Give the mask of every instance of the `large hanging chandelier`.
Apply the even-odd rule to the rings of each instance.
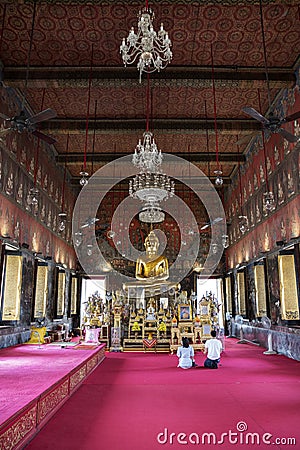
[[[174,195],[175,188],[174,185],[174,181],[169,178],[166,174],[159,173],[145,172],[141,172],[134,177],[134,179],[129,181],[129,193],[132,198],[135,198],[147,203],[152,204],[165,200]]]
[[[161,70],[165,68],[172,58],[172,53],[170,49],[171,43],[167,33],[164,29],[162,23],[159,32],[154,31],[153,25],[154,13],[148,6],[148,1],[146,1],[146,6],[139,12],[138,21],[138,30],[136,35],[133,26],[128,35],[127,39],[123,38],[120,48],[120,52],[125,66],[128,64],[134,64],[137,60],[137,67],[140,73],[140,83],[141,81],[141,76],[143,71],[148,73]]]
[[[133,179],[129,180],[129,194],[132,198],[141,200],[144,204],[138,218],[143,222],[152,223],[158,223],[163,221],[165,216],[159,203],[173,196],[175,191],[175,183],[169,176],[161,172],[161,165],[163,160],[163,156],[154,141],[152,133],[147,130],[144,134],[144,139],[142,144],[140,140],[135,150],[132,160],[133,164],[141,171]]]
[[[140,173],[136,175],[133,179],[129,180],[129,194],[132,198],[141,200],[144,204],[138,218],[143,222],[154,223],[162,222],[165,217],[159,204],[161,201],[166,200],[174,195],[175,189],[175,182],[167,175],[160,172],[160,167],[163,158],[160,150],[158,150],[154,141],[151,142],[152,137],[151,133],[146,132],[147,136],[151,138],[147,142],[147,146],[142,145],[140,141],[133,156],[132,162],[135,166],[141,169]]]

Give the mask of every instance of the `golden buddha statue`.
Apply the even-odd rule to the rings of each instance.
[[[161,285],[175,286],[167,281],[166,281],[169,277],[169,267],[167,258],[162,255],[158,256],[157,254],[159,245],[159,240],[154,231],[150,231],[149,235],[146,238],[144,244],[146,251],[146,255],[137,259],[135,273],[136,281],[125,283],[123,286],[124,289],[128,289],[132,287],[142,287],[145,291],[153,294],[153,291],[160,293]]]
[[[138,258],[136,265],[136,279],[144,281],[144,280],[163,281],[168,279],[169,275],[168,262],[167,258],[162,255],[157,256],[157,252],[159,245],[159,240],[153,230],[150,232],[146,239],[144,244],[146,251],[146,256],[143,258]]]

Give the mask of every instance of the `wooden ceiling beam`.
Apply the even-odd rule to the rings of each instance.
[[[153,119],[153,127],[156,131],[160,130],[165,132],[172,131],[179,135],[182,131],[186,134],[189,131],[196,134],[203,134],[207,130],[215,133],[214,123],[214,119],[196,118],[187,119],[185,118],[174,118],[170,119],[166,118],[158,119]],[[115,133],[115,134],[127,132],[145,130],[145,118],[137,119],[113,119],[99,118],[89,123],[89,133],[92,134],[96,129],[96,133]],[[86,134],[86,118],[69,118],[61,119],[55,118],[48,122],[43,122],[39,125],[39,129],[47,134]],[[261,131],[261,124],[257,121],[253,119],[228,119],[218,118],[217,121],[218,132],[226,134],[247,134],[254,131]]]
[[[99,177],[99,183],[95,185],[97,192],[103,191],[107,191],[107,189],[117,181],[109,177],[105,178],[106,177],[101,176],[101,180]],[[183,177],[179,180],[183,183],[188,182],[193,182],[193,188],[199,188],[207,186],[207,181],[203,182],[199,178],[195,181],[193,181],[193,177]],[[113,188],[114,192],[128,192],[128,180],[124,179],[124,180],[118,182],[117,186]],[[190,189],[184,185],[180,183],[176,183],[176,192],[186,192]],[[70,183],[72,186],[76,186],[80,189],[80,177],[71,177]],[[223,185],[230,185],[232,180],[228,177],[223,176]],[[215,177],[210,177],[210,181],[214,184]]]
[[[127,155],[123,153],[109,152],[104,153],[94,153],[96,154],[88,153],[86,155],[86,159],[87,163],[101,163],[105,164],[119,158]],[[202,153],[198,153],[176,152],[176,156],[187,160],[194,163],[205,163],[210,162],[214,163],[216,159],[216,155],[211,153],[212,154]],[[82,153],[63,153],[56,156],[56,162],[59,164],[63,164],[67,163],[67,165],[79,164],[82,163]],[[220,163],[223,163],[235,165],[239,162],[244,163],[246,159],[245,155],[240,153],[219,153],[219,159]]]
[[[31,67],[29,75],[28,84],[28,88],[45,88],[50,87],[54,88],[67,87],[88,87],[89,67],[63,67],[44,66],[42,67]],[[212,83],[211,67],[203,66],[169,66],[163,71],[151,75],[151,80],[152,86],[173,85],[208,86]],[[216,85],[220,84],[224,87],[228,85],[239,87],[254,86],[264,86],[266,79],[265,69],[262,67],[252,67],[223,66],[214,68]],[[114,67],[94,67],[92,76],[93,78],[93,86],[111,85],[115,87],[120,86],[128,87],[138,82],[138,74],[135,67]],[[277,88],[292,87],[296,80],[293,66],[290,68],[269,68],[268,72],[270,88]],[[9,86],[23,88],[26,75],[26,67],[12,67],[8,66],[3,68],[3,75],[4,83]],[[142,83],[147,82],[143,78]]]

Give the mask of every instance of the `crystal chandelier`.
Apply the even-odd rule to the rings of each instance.
[[[142,170],[152,172],[156,171],[162,163],[163,158],[160,150],[158,150],[157,146],[153,137],[153,135],[150,131],[146,131],[143,135],[143,145],[140,140],[135,150],[132,161],[134,165]]]
[[[216,175],[215,184],[216,186],[221,187],[223,185],[222,170],[215,170],[214,173]]]
[[[58,214],[59,218],[59,223],[58,230],[59,232],[63,232],[66,228],[66,222],[67,214],[64,212],[62,212]]]
[[[174,195],[175,188],[174,185],[174,181],[169,178],[166,174],[151,172],[141,172],[134,177],[134,179],[129,181],[129,193],[132,198],[139,199],[152,205],[155,206],[154,204],[163,200],[166,200]]]
[[[229,236],[227,234],[223,234],[225,235],[222,235],[222,244],[225,249],[229,247]]]
[[[163,222],[165,216],[160,207],[159,202],[166,200],[174,195],[175,189],[175,183],[165,174],[160,172],[160,167],[163,158],[160,150],[158,150],[154,140],[152,142],[152,133],[145,132],[143,145],[140,141],[134,153],[132,161],[135,166],[141,169],[141,172],[129,181],[129,194],[132,198],[141,200],[145,205],[139,215],[140,220],[144,222],[153,223]]]
[[[141,81],[141,76],[143,71],[149,73],[160,70],[165,68],[172,58],[172,53],[170,49],[171,43],[167,33],[164,29],[162,23],[159,32],[154,31],[153,25],[154,13],[148,6],[148,1],[146,1],[146,5],[139,13],[137,34],[136,35],[133,26],[128,35],[127,39],[123,38],[120,48],[120,52],[125,66],[128,64],[132,64],[138,61],[137,66],[140,73],[140,83]]]
[[[242,215],[240,216],[239,217],[239,229],[242,234],[244,234],[248,229],[248,220],[247,216]]]
[[[81,245],[83,238],[83,233],[80,231],[78,231],[74,233],[75,238],[74,241],[75,246],[78,247]]]
[[[82,171],[80,172],[81,178],[79,182],[82,187],[86,186],[88,183],[88,178],[87,178],[89,174],[85,171]]]
[[[139,218],[142,222],[151,223],[159,223],[164,221],[165,217],[165,215],[161,208],[158,204],[154,203],[153,204],[149,203],[144,206],[139,214]]]

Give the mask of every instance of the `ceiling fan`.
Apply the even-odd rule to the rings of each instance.
[[[4,114],[0,113],[0,118],[4,119],[5,123],[9,123],[9,127],[0,130],[0,135],[3,135],[11,131],[16,131],[21,133],[25,130],[30,133],[50,144],[55,144],[56,140],[42,133],[36,129],[36,124],[52,118],[56,117],[56,112],[49,108],[35,115],[27,117],[27,116],[24,110],[21,110],[20,114],[10,118]]]
[[[246,107],[242,108],[243,112],[262,123],[263,132],[268,131],[271,133],[277,133],[281,135],[288,141],[294,143],[300,139],[296,136],[281,127],[284,124],[300,118],[300,111],[297,112],[285,117],[281,118],[274,114],[271,101],[270,86],[269,73],[268,68],[265,35],[262,4],[262,0],[259,1],[260,11],[260,16],[263,50],[264,62],[268,96],[269,110],[270,112],[267,118],[251,107]],[[243,138],[237,142],[238,145],[245,142],[245,138]],[[250,138],[254,137],[250,134]],[[260,97],[259,102],[260,104]]]
[[[25,109],[25,101],[28,82],[30,63],[31,52],[33,39],[34,25],[36,13],[36,1],[34,1],[33,15],[32,20],[30,38],[30,42],[29,44],[25,83],[22,100],[20,111],[20,113],[11,118],[4,114],[0,112],[0,118],[4,119],[5,123],[9,123],[9,126],[0,130],[0,136],[5,134],[11,131],[16,131],[20,133],[26,131],[31,133],[40,139],[41,139],[50,144],[57,142],[52,138],[42,133],[36,129],[36,124],[40,123],[47,120],[51,119],[57,116],[56,112],[49,108],[31,116],[26,114]]]
[[[252,107],[243,107],[242,111],[262,123],[263,128],[273,133],[278,133],[284,137],[284,138],[290,142],[297,142],[300,138],[292,134],[283,128],[280,127],[287,122],[290,122],[300,118],[300,111],[299,111],[281,119],[279,117],[275,116],[273,112],[270,113],[268,117],[265,117],[258,112]]]

